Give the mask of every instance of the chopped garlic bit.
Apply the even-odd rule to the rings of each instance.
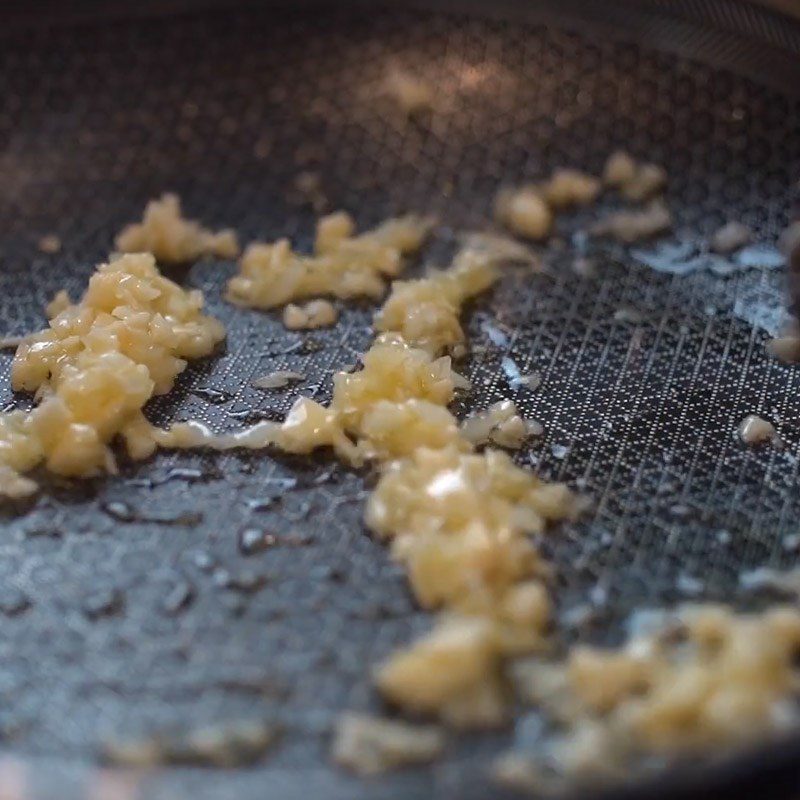
[[[283,305],[294,300],[315,296],[330,295],[341,298],[364,296],[376,298],[383,294],[386,279],[397,275],[402,268],[403,256],[416,252],[421,246],[431,227],[431,220],[412,215],[389,220],[376,228],[359,235],[354,235],[355,224],[347,213],[339,212],[320,219],[317,229],[314,255],[306,256],[294,252],[285,238],[273,244],[255,243],[248,246],[240,261],[240,272],[228,282],[228,299],[239,305],[265,309]]]
[[[56,293],[56,294],[46,307],[45,312],[48,320],[51,320],[57,316],[71,305],[71,301],[67,292],[62,289]]]
[[[305,397],[298,400],[282,425],[261,429],[260,441],[296,453],[306,453],[318,447],[331,446],[342,459],[355,464],[371,458],[383,463],[383,472],[366,510],[367,525],[392,543],[393,556],[407,566],[414,595],[425,607],[445,607],[451,614],[429,638],[390,658],[380,669],[377,681],[386,696],[403,707],[434,714],[460,726],[500,722],[507,710],[501,675],[504,658],[539,646],[548,616],[548,595],[536,578],[541,566],[528,534],[542,531],[550,521],[574,517],[581,505],[563,484],[547,484],[517,466],[502,452],[489,450],[477,455],[447,407],[463,379],[452,370],[450,358],[439,354],[464,342],[459,317],[463,303],[494,283],[498,252],[469,246],[457,254],[450,268],[416,281],[398,282],[376,320],[376,328],[383,332],[364,355],[361,371],[336,373],[332,401],[327,408]],[[342,216],[329,219],[318,238],[318,250],[335,253],[336,241],[348,236],[352,228]],[[497,427],[496,439],[511,446],[535,429],[512,414]],[[230,437],[216,437],[214,446],[236,446]]]
[[[301,381],[307,377],[304,374],[289,370],[276,370],[271,373],[256,378],[251,381],[251,385],[256,388],[263,389],[269,389],[282,388],[288,385],[290,382]]]
[[[527,422],[520,417],[514,403],[508,399],[494,404],[485,411],[468,417],[462,424],[461,429],[462,436],[475,445],[492,443],[505,448],[518,449],[531,434]]]
[[[491,625],[486,619],[459,617],[441,621],[431,634],[419,640],[407,650],[398,653],[380,669],[377,675],[378,687],[387,698],[405,708],[424,713],[436,713],[445,721],[457,727],[480,727],[500,724],[505,718],[506,710],[500,674],[500,660]]]
[[[646,201],[663,190],[667,182],[667,174],[663,167],[653,164],[641,164],[637,166],[636,172],[632,180],[622,185],[621,192],[626,199],[636,202]]]
[[[624,243],[630,243],[652,237],[671,228],[672,224],[672,216],[667,207],[659,201],[654,201],[644,209],[635,211],[628,210],[615,212],[610,214],[596,223],[591,232],[596,235],[608,235]]]
[[[388,74],[385,80],[384,91],[394,100],[401,111],[407,116],[413,116],[433,108],[435,94],[432,86],[427,82],[395,67]]]
[[[632,182],[636,176],[637,168],[636,162],[627,152],[621,151],[616,151],[609,156],[605,164],[603,175],[603,180],[606,185],[614,187],[621,187]]]
[[[152,253],[160,263],[186,263],[206,255],[232,259],[238,255],[239,249],[236,234],[231,230],[226,229],[215,233],[204,228],[197,222],[183,218],[179,199],[175,194],[166,193],[159,199],[150,201],[146,206],[142,222],[129,225],[122,230],[115,240],[115,246],[119,251],[129,253]]]
[[[743,419],[738,428],[739,435],[745,444],[754,445],[776,440],[777,433],[776,429],[769,421],[764,419],[757,415],[749,415]]]
[[[543,240],[550,234],[553,223],[553,215],[539,188],[535,186],[526,186],[515,189],[501,189],[495,200],[495,216],[498,222],[516,234],[534,240]]]
[[[784,335],[770,340],[766,345],[766,350],[769,355],[785,363],[795,363],[800,362],[800,336],[795,328],[793,328]]]
[[[0,349],[15,349],[26,340],[26,336],[7,336],[0,338]]]
[[[540,263],[538,256],[531,248],[509,237],[481,232],[469,232],[461,235],[460,239],[465,250],[488,257],[492,261],[496,263],[506,262],[523,264],[538,267]]]
[[[291,303],[286,306],[283,313],[283,322],[286,328],[291,330],[304,329],[313,329],[332,326],[337,322],[338,312],[334,305],[326,300],[313,300],[301,306]]]
[[[551,208],[557,210],[564,209],[577,205],[585,205],[595,201],[602,188],[601,182],[595,177],[574,169],[561,168],[555,170],[551,176],[540,188],[542,195]]]
[[[37,491],[38,487],[34,481],[20,474],[6,464],[0,462],[0,496],[13,500],[23,499],[32,495]]]
[[[535,575],[538,559],[526,534],[544,531],[548,521],[574,517],[575,499],[563,484],[547,484],[515,465],[502,451],[488,450],[481,454],[465,452],[463,447],[449,446],[439,450],[420,448],[405,460],[388,464],[366,507],[366,522],[380,537],[393,540],[393,555],[408,566],[413,590],[423,606],[445,605],[472,613],[491,614],[517,582]]]
[[[412,346],[396,333],[387,333],[380,336],[362,358],[363,369],[353,373],[340,372],[334,375],[334,389],[331,407],[341,418],[345,427],[356,433],[364,416],[377,403],[383,400],[400,403],[413,399],[422,400],[444,407],[453,399],[455,387],[450,357],[433,358],[427,351]]]
[[[779,734],[799,721],[797,711],[787,701],[800,681],[795,655],[800,645],[800,614],[796,609],[778,607],[760,614],[737,614],[730,609],[714,604],[681,607],[654,631],[631,638],[621,650],[606,650],[582,646],[573,647],[564,663],[522,662],[516,669],[517,688],[558,722],[563,732],[546,745],[547,765],[561,777],[591,779],[619,773],[639,756],[654,754],[673,758],[711,747],[729,749]],[[538,762],[531,754],[532,776]]]
[[[711,249],[718,253],[725,254],[731,253],[739,249],[749,242],[752,237],[752,233],[751,229],[742,223],[735,221],[730,221],[718,229],[713,235],[710,242]]]
[[[468,444],[461,438],[456,420],[446,408],[425,400],[409,399],[401,402],[378,401],[364,415],[359,426],[361,451],[364,456],[384,461],[394,458],[410,456],[421,447],[440,448],[452,446],[459,450],[469,450]]]
[[[532,391],[538,388],[542,382],[542,375],[538,372],[534,372],[532,373],[528,373],[520,374],[516,381],[518,385],[523,386]]]
[[[38,249],[42,252],[48,254],[56,254],[61,250],[62,244],[60,239],[57,235],[51,234],[40,237],[38,244]]]
[[[2,485],[30,488],[28,484],[21,484],[13,474],[28,471],[42,461],[53,473],[82,477],[113,470],[113,458],[107,444],[118,434],[126,440],[131,457],[143,458],[156,447],[140,409],[153,395],[167,393],[188,360],[209,354],[225,335],[220,322],[201,314],[203,300],[201,292],[184,290],[160,275],[150,254],[125,255],[98,268],[79,303],[64,307],[62,296],[48,329],[24,338],[12,363],[12,384],[15,389],[35,392],[40,404],[29,413],[18,411],[0,414],[0,462],[4,465]]]
[[[575,517],[581,506],[565,485],[546,483],[515,465],[504,452],[488,450],[478,455],[447,407],[464,379],[453,371],[450,358],[440,354],[464,342],[459,317],[463,303],[495,282],[500,256],[492,249],[467,247],[457,254],[450,268],[416,281],[396,282],[374,325],[381,333],[362,358],[362,370],[335,374],[332,400],[328,408],[308,398],[298,398],[282,425],[266,422],[237,434],[214,434],[198,423],[186,423],[153,433],[157,445],[181,447],[205,445],[219,449],[274,446],[291,453],[308,453],[319,447],[332,447],[339,457],[354,465],[371,458],[381,463],[382,474],[366,509],[367,525],[391,543],[393,556],[407,566],[413,593],[424,607],[444,607],[449,614],[428,638],[393,656],[380,669],[376,680],[385,695],[400,706],[436,715],[458,725],[495,724],[505,716],[507,700],[502,681],[503,661],[512,655],[538,647],[550,613],[546,591],[537,579],[542,567],[528,534],[542,532],[551,521]],[[352,220],[336,214],[319,224],[315,259],[343,259],[377,273],[392,274],[398,269],[400,251],[384,244],[389,239],[405,252],[419,245],[422,233],[416,225],[394,221],[363,237],[352,238]],[[503,403],[492,439],[507,446],[515,446],[533,430]],[[277,304],[297,295],[296,281],[290,288],[261,301]]]
[[[603,180],[606,185],[618,188],[626,199],[636,202],[641,202],[649,199],[663,190],[667,181],[667,174],[663,167],[654,164],[638,162],[627,153],[623,151],[617,151],[608,158],[604,167]]]
[[[385,719],[350,712],[341,714],[337,721],[332,750],[333,759],[339,764],[361,775],[374,775],[400,766],[428,762],[441,754],[444,746],[444,734],[438,726],[412,724],[407,722]]]
[[[432,273],[425,278],[407,281],[394,281],[389,297],[375,318],[375,328],[379,331],[397,331],[409,343],[433,353],[448,350],[463,343],[465,338],[459,319],[463,304],[471,298],[484,291],[495,282],[497,275],[495,258],[481,251],[463,250],[448,270]]]

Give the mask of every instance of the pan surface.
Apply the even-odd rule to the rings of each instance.
[[[564,218],[558,245],[542,251],[546,275],[510,269],[496,290],[473,307],[465,323],[475,351],[463,369],[476,388],[456,409],[460,415],[510,396],[546,433],[518,455],[519,461],[583,489],[596,500],[593,513],[578,525],[554,530],[541,545],[557,567],[553,591],[565,640],[616,641],[630,612],[689,599],[721,600],[754,609],[771,599],[741,589],[740,574],[757,566],[796,564],[800,427],[800,371],[768,359],[763,345],[785,322],[782,274],[773,244],[789,219],[793,178],[800,174],[800,132],[792,52],[800,38],[790,22],[729,2],[730,17],[680,17],[664,3],[630,14],[608,2],[608,18],[627,15],[645,44],[607,36],[603,25],[551,22],[546,4],[528,18],[500,19],[454,11],[214,9],[160,17],[17,26],[3,35],[0,53],[0,314],[4,334],[21,334],[44,325],[43,306],[60,287],[77,295],[123,225],[140,217],[145,201],[168,189],[181,195],[188,215],[214,227],[233,226],[244,241],[285,236],[308,248],[317,214],[295,187],[299,172],[317,174],[330,209],[347,208],[363,228],[402,210],[437,212],[445,226],[422,260],[445,263],[456,230],[485,227],[495,191],[502,183],[536,179],[558,165],[597,171],[617,147],[666,166],[676,229],[664,242],[624,249],[580,236],[596,210]],[[409,598],[402,573],[360,524],[369,479],[325,458],[161,453],[145,464],[124,464],[119,477],[78,484],[52,482],[24,514],[3,510],[0,556],[0,735],[11,760],[0,765],[24,781],[28,797],[84,797],[97,785],[96,756],[107,740],[254,719],[282,728],[281,740],[256,767],[232,771],[176,769],[138,780],[141,797],[264,797],[377,798],[497,796],[484,776],[490,758],[526,729],[456,738],[436,765],[363,782],[333,771],[327,760],[330,727],[340,710],[377,708],[369,667],[430,624]],[[173,391],[147,408],[155,423],[194,418],[231,431],[260,418],[281,418],[299,392],[327,400],[333,371],[353,362],[370,340],[371,305],[347,303],[335,329],[303,335],[285,331],[278,316],[233,308],[221,296],[234,264],[209,259],[173,276],[205,292],[209,309],[229,329],[225,353],[189,367]],[[425,118],[409,123],[381,93],[390,68],[410,69],[435,85],[442,102]],[[729,218],[746,222],[759,244],[725,266],[704,256],[702,242]],[[786,448],[745,449],[732,433],[750,412],[775,421]],[[249,380],[277,369],[294,369],[307,377],[291,389],[263,393]],[[501,367],[504,356],[544,379],[536,392],[512,391]],[[251,554],[243,542],[252,527],[274,534],[274,545]],[[7,387],[11,353],[2,356],[2,404],[28,406]],[[595,263],[594,276],[579,276],[572,268],[576,247]],[[60,253],[41,253],[36,242],[49,233],[61,238]],[[673,41],[653,31],[685,33]]]

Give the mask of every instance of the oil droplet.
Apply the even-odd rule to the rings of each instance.
[[[265,586],[267,582],[267,576],[261,573],[249,570],[243,570],[230,576],[228,581],[227,588],[246,594],[255,593]]]
[[[222,404],[229,401],[231,399],[231,395],[225,392],[209,387],[200,387],[193,389],[191,393],[213,404]]]
[[[212,580],[215,585],[220,588],[227,588],[230,586],[231,578],[230,572],[226,569],[221,567],[213,571]]]
[[[102,509],[110,516],[114,519],[121,522],[133,522],[136,518],[136,511],[128,504],[121,501],[111,501],[103,504]]]
[[[276,498],[269,497],[267,498],[255,498],[246,500],[246,504],[249,509],[253,511],[261,511],[266,510],[272,506],[276,502]]]
[[[215,559],[208,553],[206,551],[198,550],[191,555],[191,559],[196,568],[203,572],[209,572],[212,570],[216,563]]]
[[[204,474],[201,470],[192,468],[171,468],[164,477],[164,482],[172,480],[180,479],[189,481],[202,479]]]
[[[732,540],[731,534],[728,530],[722,529],[716,532],[716,537],[717,541],[722,545],[728,545]]]

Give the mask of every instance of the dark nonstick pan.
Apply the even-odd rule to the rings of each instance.
[[[568,164],[597,172],[611,149],[622,148],[666,166],[676,226],[669,250],[584,243],[590,212],[566,218],[558,243],[542,252],[549,271],[532,277],[513,270],[467,316],[468,337],[478,347],[463,369],[476,387],[458,413],[513,395],[500,366],[505,355],[544,376],[540,390],[515,398],[526,416],[543,421],[546,435],[519,454],[520,461],[581,488],[596,500],[587,519],[549,535],[542,546],[557,568],[553,589],[563,641],[615,642],[630,612],[691,599],[723,600],[742,608],[759,608],[772,598],[741,589],[740,574],[759,566],[787,567],[797,563],[800,371],[768,358],[763,345],[786,321],[785,273],[775,265],[775,241],[789,220],[800,163],[800,25],[779,10],[736,0],[622,1],[299,4],[218,3],[120,4],[4,4],[0,46],[0,319],[6,335],[40,328],[45,304],[60,287],[77,294],[123,224],[139,218],[146,201],[168,189],[180,194],[188,214],[214,227],[233,226],[243,241],[287,236],[308,247],[317,212],[297,188],[298,173],[314,172],[330,209],[347,208],[364,227],[402,210],[437,212],[445,226],[426,257],[444,264],[455,230],[485,226],[496,189]],[[118,477],[78,484],[51,481],[29,509],[2,512],[0,548],[0,783],[9,797],[302,798],[499,797],[486,775],[489,760],[525,728],[456,737],[435,765],[362,781],[335,770],[327,760],[331,726],[340,710],[379,708],[369,677],[371,665],[430,624],[410,599],[402,572],[361,524],[361,506],[371,478],[324,458],[164,452],[145,464],[124,464]],[[348,303],[335,329],[303,335],[285,331],[277,315],[232,308],[221,296],[234,264],[207,259],[172,276],[205,292],[209,308],[229,329],[226,352],[188,368],[174,391],[147,408],[155,423],[198,417],[220,431],[283,415],[298,392],[329,398],[332,370],[353,362],[370,340],[371,305]],[[265,753],[229,769],[177,765],[123,779],[101,765],[108,743],[248,723],[277,736]],[[629,790],[638,797],[788,796],[800,786],[800,743],[790,743],[719,765],[670,772],[654,786]],[[392,65],[414,71],[436,86],[443,101],[430,115],[408,122],[380,94],[382,79]],[[751,225],[761,248],[733,270],[716,270],[701,258],[706,237],[730,218]],[[786,448],[745,449],[731,433],[750,412],[775,421]],[[308,377],[290,390],[262,392],[249,380],[277,369],[294,369]],[[2,404],[25,408],[31,399],[10,392],[10,353],[2,357]],[[589,277],[572,270],[576,248],[584,248],[597,267]],[[47,233],[61,238],[59,253],[42,253],[36,243]],[[588,616],[573,613],[588,597],[597,601]]]

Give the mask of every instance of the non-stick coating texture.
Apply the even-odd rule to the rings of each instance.
[[[364,227],[403,210],[437,212],[444,225],[427,258],[444,263],[458,229],[486,227],[497,186],[541,177],[555,166],[572,165],[598,172],[608,152],[618,147],[667,166],[679,240],[700,243],[726,219],[744,220],[769,245],[787,222],[791,177],[800,174],[798,107],[784,96],[733,74],[637,47],[548,28],[438,14],[321,12],[292,18],[250,11],[28,31],[6,37],[0,55],[0,315],[5,333],[20,334],[42,326],[45,301],[64,286],[76,297],[122,225],[140,217],[145,201],[167,189],[180,193],[188,214],[214,227],[234,226],[243,241],[289,236],[301,248],[309,248],[316,213],[293,188],[298,172],[317,173],[331,209],[347,208]],[[61,797],[84,792],[85,768],[108,738],[252,718],[280,722],[284,736],[260,768],[239,773],[177,771],[152,780],[143,797],[270,796],[360,797],[481,796],[488,756],[513,739],[513,732],[456,738],[437,765],[363,783],[326,766],[330,726],[342,709],[379,708],[370,681],[371,666],[430,625],[414,607],[401,571],[360,524],[364,495],[372,480],[322,458],[161,453],[145,464],[124,464],[119,476],[84,484],[50,484],[26,513],[3,512],[0,566],[0,729],[8,750],[34,759],[34,793],[56,775]],[[542,546],[558,567],[552,595],[585,640],[616,640],[630,611],[689,598],[723,599],[754,608],[761,598],[739,591],[739,573],[756,566],[794,564],[798,514],[799,372],[765,357],[764,342],[781,323],[781,271],[755,268],[721,276],[701,268],[682,276],[656,271],[622,248],[595,244],[596,277],[575,275],[573,231],[585,228],[594,211],[563,218],[563,245],[542,252],[550,274],[510,268],[496,290],[469,311],[466,326],[475,351],[463,367],[475,388],[456,408],[459,415],[509,396],[547,432],[517,456],[544,474],[580,486],[597,501],[589,520],[548,534]],[[147,408],[154,422],[196,418],[230,431],[264,416],[280,419],[298,393],[329,399],[332,370],[354,362],[370,341],[371,304],[347,303],[335,328],[306,335],[284,331],[277,315],[233,308],[221,296],[235,264],[209,259],[173,275],[206,293],[208,307],[229,329],[224,353],[188,368],[173,391]],[[408,122],[380,92],[391,66],[410,69],[434,85],[438,104],[431,115]],[[734,436],[735,425],[751,412],[774,420],[787,448],[746,449]],[[295,369],[308,377],[289,389],[266,392],[249,387],[250,379],[277,369]],[[544,378],[540,389],[512,391],[500,365],[504,355]],[[255,555],[242,556],[236,541],[251,526],[273,533],[277,544]],[[38,237],[54,232],[64,245],[55,256],[37,250]],[[9,354],[2,357],[4,403],[26,406],[8,387]]]

